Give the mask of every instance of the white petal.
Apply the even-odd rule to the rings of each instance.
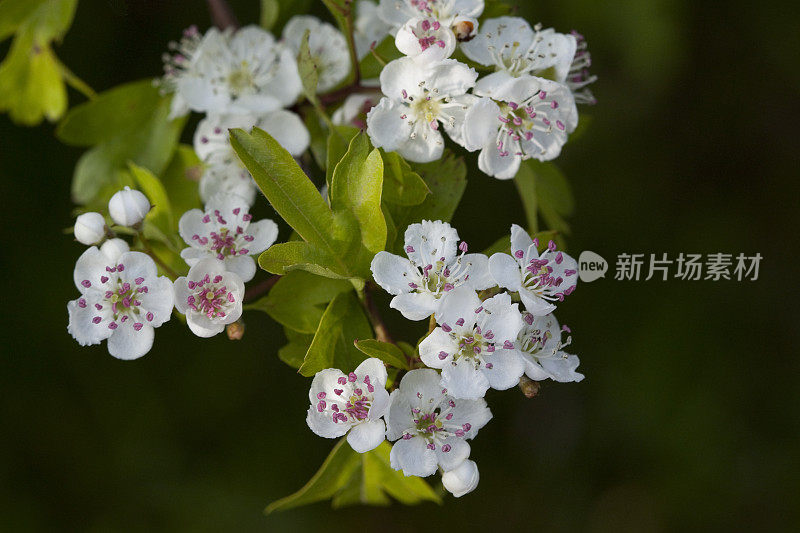
[[[446,388],[449,394],[456,398],[471,399],[477,399],[482,398],[490,387],[490,384],[487,378],[481,370],[476,369],[472,361],[462,358],[454,364],[446,365],[442,370],[442,376],[441,383],[442,387]]]
[[[403,377],[400,384],[400,389],[402,393],[409,401],[415,405],[432,401],[435,404],[440,402],[445,398],[441,390],[439,373],[431,369],[417,369],[408,372]],[[418,392],[422,396],[422,400],[417,396]]]
[[[396,151],[410,139],[412,128],[406,119],[400,118],[408,113],[408,108],[387,98],[382,98],[378,104],[370,110],[367,116],[367,131],[374,146],[383,148],[387,151]]]
[[[458,345],[453,338],[439,327],[437,327],[420,343],[419,348],[420,357],[423,363],[429,367],[434,368],[442,368],[447,365],[452,361],[453,354],[458,351]],[[442,353],[446,354],[444,359],[439,358]]]
[[[500,123],[498,118],[501,112],[499,107],[491,98],[481,98],[467,110],[464,120],[463,133],[463,146],[470,152],[483,148],[493,142],[498,134]]]
[[[308,410],[306,420],[307,424],[312,431],[320,437],[329,438],[337,438],[342,436],[351,428],[351,424],[344,422],[333,423],[332,414],[328,411],[318,412],[316,406],[312,405]]]
[[[412,289],[408,285],[419,277],[418,273],[410,263],[409,260],[385,251],[381,251],[376,254],[371,263],[371,269],[375,282],[389,293],[395,295],[408,292]]]
[[[418,63],[411,58],[404,57],[390,62],[384,67],[380,74],[381,90],[388,98],[395,102],[401,102],[405,100],[404,94],[415,94],[419,89],[420,83],[427,83],[428,79],[429,73],[424,64]]]
[[[227,256],[224,260],[225,267],[228,271],[236,274],[245,282],[252,280],[257,270],[255,260],[250,255],[238,255],[236,256]]]
[[[452,423],[457,424],[469,423],[471,427],[466,433],[465,438],[470,439],[475,437],[480,429],[484,427],[492,418],[492,414],[483,398],[477,399],[460,399],[456,400],[456,405],[452,412],[454,415]]]
[[[107,275],[106,267],[116,263],[112,261],[94,245],[83,252],[76,263],[73,275],[75,285],[83,294],[87,289],[86,285],[97,286],[101,284],[100,277]]]
[[[389,398],[389,406],[384,415],[387,427],[387,439],[391,441],[399,439],[402,435],[404,431],[414,426],[410,403],[406,394],[402,393],[399,389],[395,389],[391,394]],[[438,385],[438,376],[436,379]]]
[[[470,263],[469,274],[469,278],[466,283],[475,290],[483,290],[497,285],[489,270],[489,258],[483,254],[464,254],[463,263]]]
[[[347,440],[353,450],[359,453],[364,453],[375,448],[385,440],[385,422],[379,419],[366,421],[356,425],[350,430],[347,436]]]
[[[139,331],[135,330],[130,320],[120,324],[108,339],[108,350],[111,355],[119,359],[128,360],[136,359],[146,354],[152,348],[154,337],[154,328],[145,323]]]
[[[531,291],[523,288],[518,291],[523,304],[528,312],[535,316],[543,316],[553,312],[557,307]]]
[[[464,322],[463,329],[471,329],[477,319],[475,310],[481,306],[481,301],[476,292],[465,284],[446,293],[436,314],[436,320],[441,325],[446,324],[454,329],[458,320],[463,318]]]
[[[434,314],[439,307],[440,301],[430,293],[426,292],[420,293],[410,293],[400,294],[396,296],[391,300],[390,307],[398,310],[407,320],[423,320]]]
[[[280,104],[285,107],[293,105],[302,91],[302,83],[298,72],[296,59],[294,52],[287,47],[279,52],[279,60],[277,68],[269,82],[261,88],[267,94],[273,95],[280,100]]]
[[[492,276],[499,286],[512,291],[519,291],[522,286],[522,277],[519,265],[515,259],[509,255],[504,253],[495,253],[489,259],[489,269]]]
[[[501,349],[494,352],[490,359],[493,368],[483,368],[483,373],[487,378],[491,387],[497,390],[506,390],[513,387],[519,383],[519,379],[525,371],[525,362],[519,356],[515,350],[509,350]]]
[[[308,147],[310,143],[310,135],[303,122],[297,114],[284,110],[278,110],[266,114],[256,125],[268,133],[284,148],[294,157],[299,157]]]
[[[193,313],[186,316],[187,325],[192,332],[199,337],[208,338],[221,333],[225,328],[225,324],[212,323],[203,315],[198,315]]]
[[[408,138],[398,147],[396,151],[407,160],[411,162],[422,163],[434,161],[442,157],[444,146],[444,141],[441,133],[437,130],[432,129],[429,125],[420,120],[413,125],[412,132]]]
[[[379,385],[376,378],[374,385],[375,389],[373,396],[372,403],[368,414],[371,420],[377,419],[386,414],[390,404],[390,396],[385,388],[385,384]]]
[[[452,437],[442,442],[442,444],[437,446],[436,453],[439,464],[444,471],[448,471],[456,468],[465,460],[470,456],[470,445],[464,439]],[[443,445],[449,445],[449,451],[443,451]]]
[[[444,262],[448,263],[456,256],[459,237],[457,232],[448,222],[423,220],[419,223],[410,224],[404,234],[404,246],[409,259],[415,262],[420,268],[432,264],[444,256]]]
[[[385,364],[379,359],[372,357],[374,358],[369,358],[360,363],[354,372],[359,380],[363,381],[365,376],[369,376],[370,382],[372,384],[377,388],[384,388],[387,380],[387,372]]]
[[[532,43],[534,34],[526,20],[518,17],[499,17],[486,20],[482,23],[478,34],[470,41],[461,44],[461,49],[468,58],[481,64],[487,66],[495,64],[495,59],[490,50],[490,46],[500,53],[506,47],[512,47],[524,51],[528,49]]]
[[[548,372],[553,380],[560,382],[579,382],[583,380],[585,376],[576,370],[580,363],[579,358],[576,356],[560,352],[553,357],[544,358],[539,361],[543,369]]]
[[[474,461],[467,459],[454,469],[443,473],[442,480],[444,487],[456,497],[460,497],[474,490],[477,486],[479,482],[479,472],[476,464]]]
[[[208,231],[208,225],[203,223],[202,220],[206,213],[199,209],[193,209],[184,213],[179,220],[179,232],[182,239],[190,246],[199,246],[193,236],[201,236]]]
[[[402,470],[405,476],[409,476],[413,475],[421,477],[426,477],[436,472],[438,463],[436,455],[434,451],[427,448],[424,440],[420,438],[416,437],[409,439],[400,439],[393,446],[390,453],[390,465],[396,470]]]
[[[505,180],[514,178],[518,171],[523,157],[514,154],[511,149],[516,149],[508,146],[508,155],[501,155],[501,150],[492,140],[480,152],[478,161],[479,169],[486,174],[496,178]]]
[[[145,313],[149,312],[153,313],[153,319],[145,323],[153,327],[158,327],[171,318],[171,314],[174,306],[174,295],[173,282],[164,276],[153,279],[146,279],[145,283],[148,288],[148,292],[143,294],[140,293],[138,298],[142,301],[142,309]]]
[[[341,370],[333,368],[327,368],[316,373],[312,381],[309,391],[309,399],[310,403],[316,405],[319,400],[318,395],[323,392],[327,395],[333,394],[334,389],[339,388],[338,379],[345,376]]]
[[[113,332],[108,326],[108,321],[104,320],[98,324],[93,324],[92,319],[98,315],[97,310],[92,306],[97,302],[83,298],[86,304],[83,308],[78,304],[79,300],[75,300],[68,302],[67,306],[69,318],[68,331],[79,344],[83,346],[99,344],[103,340],[109,337]]]
[[[100,247],[101,252],[108,258],[110,264],[116,264],[120,256],[124,253],[130,251],[130,247],[127,242],[119,238],[112,238],[103,243]]]
[[[512,224],[511,229],[511,250],[520,265],[527,266],[530,260],[538,258],[539,256],[537,248],[533,245],[533,241],[529,234],[523,228],[516,224]]]
[[[510,295],[506,293],[502,293],[486,300],[482,304],[485,312],[480,313],[478,323],[483,331],[492,331],[494,335],[494,342],[501,345],[507,340],[512,342],[516,340],[519,333],[523,326],[523,320],[518,308],[518,304],[512,303]]]
[[[430,90],[438,89],[438,93],[443,96],[456,96],[464,94],[475,85],[478,75],[475,70],[460,62],[454,59],[446,59],[432,64],[430,64],[426,78],[426,84]]]

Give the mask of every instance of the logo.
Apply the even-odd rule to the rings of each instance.
[[[581,281],[586,283],[594,281],[604,276],[608,269],[608,264],[606,260],[597,253],[590,251],[583,251],[580,255],[578,260],[579,266],[579,277]]]

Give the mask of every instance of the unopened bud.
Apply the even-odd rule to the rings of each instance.
[[[194,165],[189,167],[185,171],[185,175],[186,179],[190,181],[199,182],[202,176],[204,171],[202,165]]]
[[[455,22],[452,27],[452,31],[455,33],[456,39],[460,42],[465,42],[469,41],[473,39],[475,35],[475,25],[472,21],[468,20],[461,20]]]
[[[226,332],[230,340],[241,340],[244,334],[245,330],[245,324],[240,320],[238,320],[226,326]]]
[[[467,459],[454,469],[443,473],[442,476],[442,481],[444,488],[450,492],[456,497],[460,497],[474,490],[477,486],[479,482],[479,473],[477,465],[474,461]]]
[[[540,390],[540,383],[529,378],[524,374],[520,379],[519,383],[519,387],[522,392],[526,398],[533,398],[537,396]]]
[[[112,263],[116,263],[122,254],[131,250],[127,242],[119,238],[114,238],[108,240],[101,245],[100,250]]]
[[[104,217],[100,213],[94,212],[89,212],[77,216],[73,230],[76,240],[85,245],[91,245],[99,243],[104,237],[106,233],[106,226]]]
[[[108,205],[109,214],[115,223],[124,226],[130,227],[139,224],[144,218],[150,210],[151,206],[146,196],[141,192],[137,190],[132,190],[127,186],[122,190],[117,192],[111,198]]]

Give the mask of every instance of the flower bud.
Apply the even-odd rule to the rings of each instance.
[[[122,254],[131,250],[127,242],[119,238],[114,238],[108,240],[101,245],[100,250],[110,261],[115,263]]]
[[[100,213],[94,212],[88,212],[78,216],[75,222],[73,230],[76,239],[81,243],[85,245],[91,245],[96,244],[102,240],[106,232],[105,226],[106,226],[104,217]]]
[[[530,399],[536,397],[539,393],[541,387],[539,382],[531,379],[525,375],[522,375],[519,382],[519,387],[525,397]]]
[[[477,465],[473,460],[466,459],[456,468],[442,474],[442,482],[446,490],[450,492],[456,497],[460,497],[472,491],[477,487],[479,480],[479,473]]]
[[[112,196],[109,202],[108,207],[109,213],[114,222],[122,226],[134,226],[140,223],[149,211],[151,207],[147,197],[141,192],[137,190],[132,190],[126,186],[123,190],[119,191]]]
[[[229,340],[241,340],[244,334],[245,330],[245,324],[241,320],[237,320],[237,321],[227,325],[226,328],[226,332]]]
[[[461,19],[463,20],[456,20],[452,26],[452,30],[459,42],[467,42],[473,39],[476,35],[475,28],[475,24],[469,20]]]

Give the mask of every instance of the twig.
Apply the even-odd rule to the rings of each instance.
[[[141,242],[147,254],[152,258],[173,281],[180,275],[176,272],[155,253],[148,239],[146,239],[143,233],[139,232],[137,236]]]
[[[363,304],[375,332],[376,338],[379,341],[394,344],[394,341],[388,331],[388,329],[383,321],[372,297],[373,284],[369,282],[365,285],[364,293]]]
[[[249,303],[268,293],[281,277],[281,275],[275,274],[263,281],[246,289],[243,301],[245,303]]]
[[[218,28],[222,30],[229,28],[229,27],[235,30],[240,27],[238,20],[230,6],[226,0],[207,0],[209,10],[213,24]]]
[[[358,93],[375,92],[380,90],[376,87],[368,87],[357,84],[351,84],[329,93],[323,94],[318,96],[321,103],[324,104],[338,103],[351,94]]]

